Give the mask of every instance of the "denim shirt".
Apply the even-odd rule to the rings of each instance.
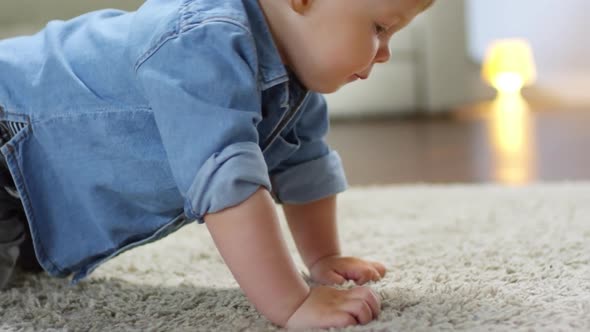
[[[100,264],[126,250],[162,238],[191,221],[204,222],[204,216],[241,203],[262,186],[271,192],[276,201],[294,204],[309,202],[342,192],[347,186],[340,158],[324,141],[329,126],[326,104],[321,95],[307,90],[282,63],[263,13],[256,0],[149,0],[135,12],[105,10],[89,13],[68,21],[52,21],[38,34],[0,41],[0,120],[20,123],[23,128],[1,149],[7,161],[29,222],[37,257],[45,270],[53,276],[73,276],[74,283],[85,277]]]

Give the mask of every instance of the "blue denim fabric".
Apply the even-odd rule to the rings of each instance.
[[[341,192],[347,185],[339,156],[323,141],[329,125],[323,96],[305,89],[282,63],[257,0],[150,0],[135,12],[106,10],[90,13],[68,21],[52,21],[38,34],[0,41],[0,121],[22,122],[25,126],[1,148],[23,203],[31,231],[37,256],[44,269],[54,276],[73,276],[73,283],[86,276],[100,264],[126,250],[158,239],[195,220],[201,224],[205,215],[241,203],[262,186],[270,190],[277,202],[304,203]]]

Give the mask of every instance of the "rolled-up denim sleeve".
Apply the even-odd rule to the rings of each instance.
[[[136,68],[137,76],[153,113],[170,166],[172,175],[184,200],[184,211],[187,217],[202,223],[204,216],[238,204],[245,200],[261,187],[271,190],[267,166],[258,144],[257,124],[261,121],[260,100],[257,84],[257,68],[255,47],[248,31],[240,26],[225,22],[209,22],[168,37],[141,61]]]
[[[337,152],[331,149],[324,139],[329,129],[329,122],[326,102],[323,96],[317,93],[311,93],[302,106],[302,114],[293,129],[300,145],[298,150],[271,172],[271,178],[273,189],[273,196],[277,203],[302,204],[328,197],[346,190],[348,186],[341,159]]]

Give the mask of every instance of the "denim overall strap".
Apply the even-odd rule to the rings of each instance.
[[[16,266],[17,261],[20,255],[20,246],[23,242],[25,238],[25,228],[18,212],[18,205],[20,205],[20,200],[14,197],[10,192],[12,184],[12,180],[9,172],[6,166],[4,158],[0,153],[0,289],[5,288],[10,280]],[[4,124],[0,123],[0,145],[4,144],[8,136]]]
[[[0,289],[6,288],[12,276],[17,265],[23,268],[38,271],[40,267],[37,262],[31,240],[28,234],[28,225],[24,211],[13,181],[5,161],[4,157],[0,152]],[[6,122],[0,122],[0,146],[6,143],[10,138],[13,131]]]

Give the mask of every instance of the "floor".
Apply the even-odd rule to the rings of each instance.
[[[520,100],[501,100],[464,106],[440,116],[410,116],[387,118],[333,120],[328,140],[331,145],[342,157],[350,185],[362,185],[425,182],[434,183],[451,183],[496,182],[516,185],[542,181],[590,180],[590,109],[559,109],[555,107],[532,106]]]

